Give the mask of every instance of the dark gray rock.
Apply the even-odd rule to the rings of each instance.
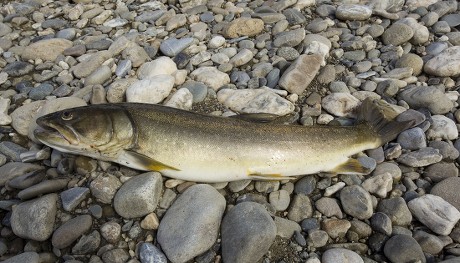
[[[426,259],[422,250],[420,246],[415,239],[409,236],[405,235],[395,235],[388,240],[385,245],[384,250],[385,255],[391,262],[396,263],[409,263],[419,259],[422,263],[426,263]]]
[[[69,246],[81,236],[85,233],[91,228],[92,224],[92,219],[90,215],[81,215],[67,221],[54,231],[52,238],[52,243],[55,248],[60,249],[65,248]]]
[[[39,254],[35,252],[26,252],[22,253],[7,259],[8,260],[1,261],[4,263],[37,263],[41,262]]]
[[[360,186],[356,185],[347,186],[342,189],[340,193],[340,200],[345,213],[362,220],[368,219],[372,216],[373,212],[373,208],[370,194]]]
[[[386,214],[391,220],[392,224],[399,226],[406,226],[410,224],[412,220],[412,215],[404,199],[400,197],[396,197],[394,198],[384,199],[380,201],[377,207],[377,211]]]
[[[392,232],[392,224],[391,220],[386,214],[381,212],[377,212],[372,216],[370,220],[372,229],[377,232],[390,236]]]
[[[256,262],[262,258],[268,251],[276,236],[276,226],[272,219],[263,206],[259,204],[251,202],[244,202],[237,205],[230,210],[223,219],[221,232],[222,236],[222,257],[224,262],[239,262],[246,263]]]
[[[142,263],[166,263],[168,262],[166,257],[161,250],[152,244],[150,243],[144,242],[146,243],[142,243],[139,247],[139,258],[141,262]]]
[[[460,189],[460,178],[458,177],[449,177],[434,185],[430,192],[432,194],[441,197],[460,211],[460,197],[458,193],[458,189]]]
[[[18,197],[23,200],[31,199],[31,198],[44,194],[52,193],[58,191],[67,187],[67,184],[69,180],[68,178],[60,178],[62,179],[45,180],[38,184],[32,186],[23,190],[18,193]]]
[[[82,236],[77,243],[72,249],[72,253],[75,254],[88,254],[96,251],[99,247],[101,241],[101,237],[98,231],[96,230],[95,230],[88,235],[86,235]]]
[[[89,194],[90,192],[89,188],[81,187],[76,187],[63,191],[60,195],[61,199],[64,210],[69,212],[76,208]]]

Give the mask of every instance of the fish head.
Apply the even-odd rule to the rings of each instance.
[[[96,158],[100,158],[117,151],[121,147],[125,146],[131,143],[133,139],[134,131],[133,125],[128,114],[123,108],[109,105],[94,105],[68,109],[48,114],[37,119],[36,121],[40,128],[34,131],[35,138],[46,145],[64,152],[80,154]]]

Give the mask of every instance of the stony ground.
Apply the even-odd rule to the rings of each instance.
[[[458,127],[460,122],[459,97],[460,77],[460,6],[457,1],[419,0],[346,1],[314,0],[247,1],[199,0],[140,1],[132,0],[76,0],[72,1],[26,0],[22,1],[0,1],[0,229],[0,260],[7,262],[285,262],[331,263],[350,262],[460,262],[460,195]],[[142,173],[114,164],[62,153],[39,144],[33,136],[35,118],[60,109],[90,104],[128,102],[160,103],[172,107],[218,115],[261,112],[297,116],[294,125],[353,125],[356,107],[367,97],[384,99],[400,114],[397,120],[414,120],[414,126],[383,147],[365,152],[361,157],[374,170],[369,176],[314,174],[292,181],[270,182],[244,181],[214,184],[199,184],[162,177],[158,172]]]

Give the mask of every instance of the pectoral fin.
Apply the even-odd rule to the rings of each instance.
[[[176,171],[180,171],[180,170],[174,167],[168,165],[156,160],[142,154],[132,151],[125,151],[124,156],[125,160],[123,160],[130,164],[124,164],[133,167],[140,167],[136,169],[140,169],[153,171],[172,170]]]
[[[367,163],[362,162],[358,159],[349,158],[346,162],[339,165],[334,168],[331,172],[338,174],[361,174],[366,175],[372,172],[372,168],[367,165],[365,164]]]

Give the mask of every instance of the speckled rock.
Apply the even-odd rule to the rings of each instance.
[[[455,76],[460,74],[460,46],[455,46],[446,49],[438,55],[426,62],[424,67],[424,71],[429,74],[442,77]]]
[[[283,88],[288,91],[299,95],[303,93],[307,88],[318,72],[322,61],[322,56],[317,54],[311,55],[304,55],[306,54],[300,56],[294,61],[281,77],[279,81],[279,85]]]
[[[264,28],[264,24],[263,20],[255,18],[252,18],[243,17],[235,19],[226,26],[223,31],[223,35],[228,38],[235,38],[241,36],[254,36],[260,33]]]
[[[224,85],[230,83],[230,77],[226,74],[213,67],[201,67],[191,72],[190,77],[197,81],[205,83],[207,85],[217,91],[220,88]]]
[[[52,38],[50,39],[45,39],[31,44],[25,48],[22,54],[22,58],[25,60],[30,60],[41,59],[45,61],[52,61],[56,60],[57,56],[63,53],[65,49],[72,47],[73,44],[72,41],[60,38]]]

